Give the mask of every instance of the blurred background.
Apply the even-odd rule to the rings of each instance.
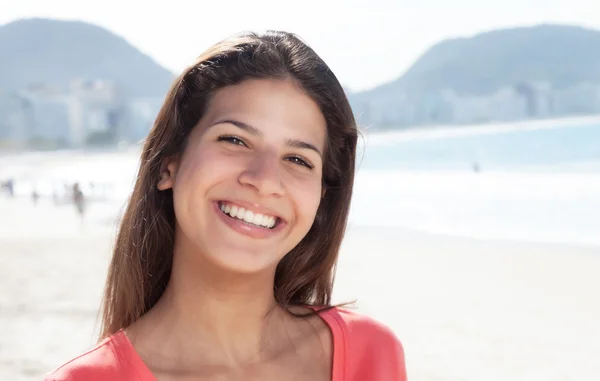
[[[0,1],[0,380],[41,380],[44,374],[95,344],[98,331],[98,307],[118,219],[135,178],[141,143],[150,129],[171,81],[205,49],[232,33],[278,29],[297,33],[328,63],[346,90],[362,132],[357,178],[348,231],[340,257],[334,296],[336,302],[356,300],[356,307],[390,326],[404,344],[410,380],[600,380],[600,121],[600,3],[587,0],[546,0],[487,2],[468,0],[372,1],[305,1],[293,3],[267,0],[208,3],[174,0],[162,3],[134,1]]]

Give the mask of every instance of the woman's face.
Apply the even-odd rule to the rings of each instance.
[[[317,104],[291,80],[253,79],[218,90],[211,100],[204,116],[190,134],[188,143],[182,155],[167,165],[169,175],[160,180],[159,189],[172,188],[176,221],[176,246],[184,252],[232,271],[248,273],[274,269],[279,261],[304,238],[313,223],[322,195],[323,154],[326,142],[326,121]]]

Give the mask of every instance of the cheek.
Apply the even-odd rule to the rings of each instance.
[[[190,187],[199,192],[227,175],[226,170],[232,167],[225,157],[209,147],[198,146],[194,151],[184,157],[177,173],[177,182],[184,187]]]
[[[195,152],[184,156],[177,171],[175,183],[173,187],[174,195],[174,203],[180,205],[180,210],[197,210],[204,199],[207,192],[213,184],[219,182],[224,175],[223,171],[221,166],[214,165],[215,161],[212,153],[208,150],[199,149]]]
[[[310,184],[305,184],[295,187],[294,197],[300,219],[309,224],[312,225],[321,200],[321,194],[322,190],[320,181],[316,181]]]

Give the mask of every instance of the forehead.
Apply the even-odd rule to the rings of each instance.
[[[287,79],[252,79],[217,90],[209,103],[205,118],[208,123],[214,123],[223,118],[236,118],[243,122],[251,125],[267,134],[282,135],[286,138],[297,138],[310,139],[323,148],[326,136],[327,124],[318,104],[298,85],[294,81]]]

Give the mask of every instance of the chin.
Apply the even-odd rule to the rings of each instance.
[[[252,250],[236,248],[226,248],[222,247],[217,251],[212,252],[216,254],[211,255],[210,261],[222,270],[228,272],[242,274],[256,274],[268,272],[274,272],[277,265],[281,258],[274,253],[269,253],[264,250]]]

